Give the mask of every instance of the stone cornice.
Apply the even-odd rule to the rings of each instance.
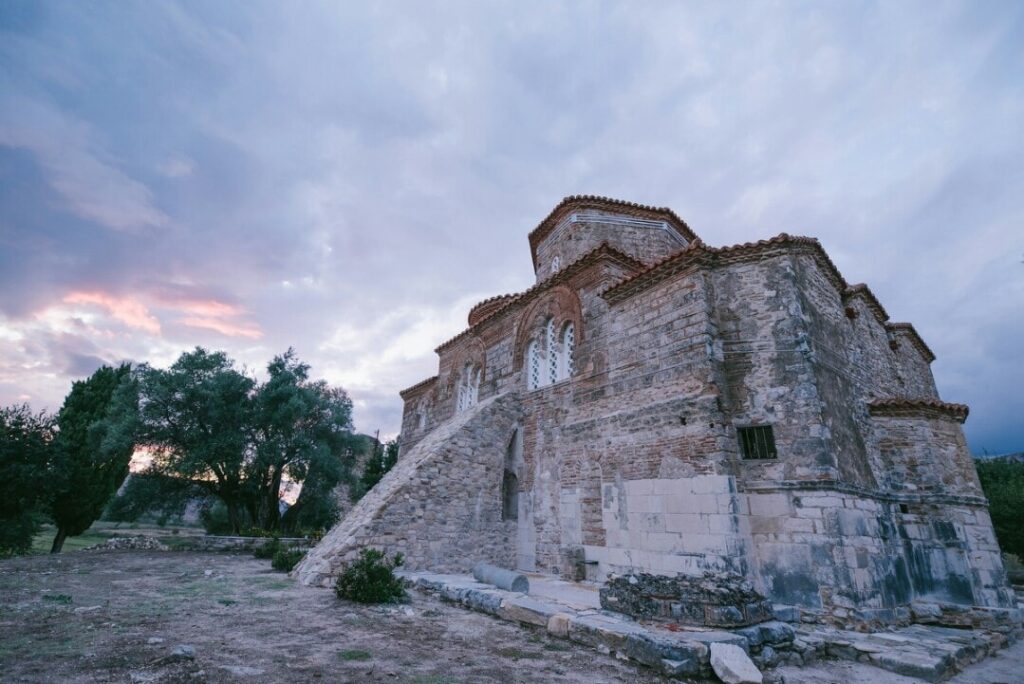
[[[965,421],[969,412],[969,407],[963,404],[949,403],[934,399],[889,398],[874,400],[868,403],[868,409],[871,416],[906,417],[911,418],[918,417],[929,418],[952,419],[960,423]]]
[[[859,298],[863,299],[868,310],[872,312],[876,318],[881,324],[885,325],[889,318],[888,314],[870,289],[866,284],[858,283],[847,287],[842,295],[844,304],[855,298]]]
[[[919,335],[912,324],[905,322],[886,322],[885,327],[890,334],[906,336],[910,342],[926,360],[930,363],[935,360],[936,356]]]
[[[689,243],[698,239],[696,235],[685,222],[669,208],[644,205],[605,197],[586,195],[565,197],[529,235],[529,241],[534,268],[537,268],[537,247],[559,224],[563,219],[574,212],[589,209],[604,211],[636,218],[663,221]]]
[[[404,400],[408,400],[423,393],[426,389],[438,381],[438,376],[433,376],[399,392],[400,397]]]

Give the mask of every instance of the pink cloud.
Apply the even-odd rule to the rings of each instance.
[[[117,297],[106,293],[95,291],[74,291],[64,297],[63,302],[70,304],[89,304],[99,306],[107,310],[113,318],[132,328],[140,329],[155,335],[161,335],[160,323],[143,303],[131,297]]]
[[[263,336],[262,330],[255,324],[243,322],[238,323],[216,317],[188,316],[178,320],[184,325],[191,327],[211,330],[227,336],[257,339]]]

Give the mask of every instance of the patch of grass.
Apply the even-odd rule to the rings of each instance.
[[[73,603],[73,597],[66,594],[44,594],[41,600],[67,605]]]
[[[459,684],[456,680],[448,676],[442,675],[430,675],[426,676],[418,677],[411,681],[411,684]]]
[[[260,590],[283,590],[292,587],[292,581],[284,580],[273,578],[262,577],[254,580]]]
[[[225,598],[219,598],[221,599],[217,599],[217,603],[226,606],[236,605],[237,601]]]
[[[513,647],[506,647],[498,650],[497,653],[502,656],[516,660],[521,659],[534,659],[542,657],[542,654],[536,652],[526,651]]]
[[[352,650],[343,650],[338,653],[339,659],[346,661],[363,661],[372,659],[372,654],[364,650],[354,649]]]
[[[294,567],[305,555],[305,551],[297,549],[286,549],[282,548],[275,553],[272,560],[272,568],[279,571],[286,572],[290,572]]]
[[[544,649],[548,651],[557,652],[565,652],[571,650],[569,646],[552,642],[544,645]]]

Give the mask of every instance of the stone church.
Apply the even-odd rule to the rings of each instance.
[[[465,572],[479,561],[576,580],[602,581],[612,573],[697,574],[710,570],[740,572],[773,602],[815,613],[887,621],[902,619],[912,601],[992,607],[1013,605],[998,546],[961,425],[969,409],[940,399],[930,369],[935,356],[910,323],[893,322],[866,284],[849,285],[816,239],[786,235],[728,247],[708,247],[674,211],[599,197],[566,197],[528,236],[537,283],[523,292],[492,297],[471,308],[466,329],[438,347],[438,374],[400,392],[405,405],[399,463],[321,542],[295,571],[306,584],[327,584],[360,547],[369,546],[405,553],[407,568]]]

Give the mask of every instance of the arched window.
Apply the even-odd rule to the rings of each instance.
[[[561,339],[561,361],[560,365],[561,375],[561,379],[565,379],[571,377],[574,371],[574,360],[573,360],[575,345],[575,332],[573,322],[568,322],[563,328]]]
[[[547,376],[545,384],[550,384],[559,381],[559,355],[557,345],[554,320],[549,318],[546,323],[545,330],[547,361]]]
[[[539,345],[536,340],[531,340],[527,349],[527,379],[528,389],[536,389],[540,387],[541,373],[541,365]]]
[[[427,417],[427,405],[425,399],[421,399],[418,404],[417,409],[417,428],[421,430],[426,427]]]
[[[557,254],[552,260],[550,268],[552,274],[556,273],[560,268],[560,258]]]
[[[458,412],[464,411],[477,403],[479,389],[480,375],[479,369],[475,369],[471,364],[467,364],[463,369],[460,379],[457,394],[456,408]]]

